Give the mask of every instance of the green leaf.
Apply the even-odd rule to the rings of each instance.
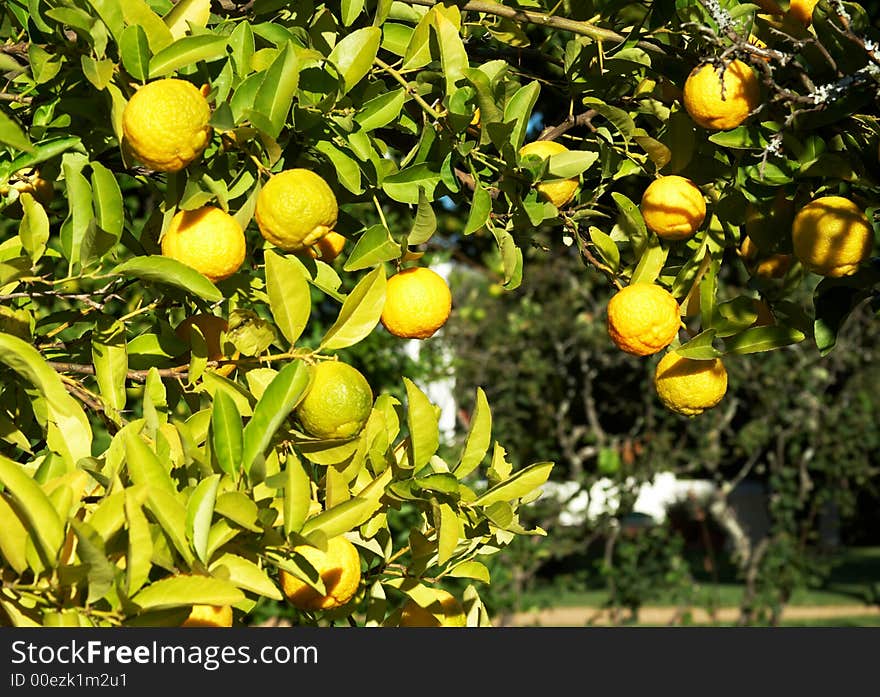
[[[242,465],[245,472],[249,472],[257,460],[262,458],[276,432],[303,396],[310,380],[309,368],[302,361],[296,360],[284,366],[268,386],[255,407],[253,415],[243,431],[243,446]]]
[[[469,67],[468,56],[459,29],[447,15],[448,9],[441,5],[435,5],[433,9],[434,14],[433,25],[436,34],[440,52],[442,71],[446,79],[446,93],[449,97],[455,92],[457,81],[463,78]]]
[[[39,547],[43,561],[53,566],[58,563],[58,559],[65,536],[64,524],[52,503],[40,487],[26,472],[20,465],[12,460],[0,455],[0,481],[14,500],[20,518],[27,526],[29,535]]]
[[[438,535],[438,564],[444,564],[452,557],[458,544],[459,539],[464,536],[464,531],[462,522],[455,511],[447,504],[439,504],[440,517]]]
[[[707,329],[697,335],[686,343],[675,349],[675,353],[685,358],[696,360],[710,360],[721,357],[723,353],[713,346],[713,342],[716,336],[716,331],[713,329]]]
[[[18,198],[22,205],[23,214],[19,229],[19,236],[22,246],[30,258],[32,262],[38,261],[45,251],[50,233],[49,219],[44,207],[29,193],[24,193]]]
[[[657,279],[665,265],[668,253],[668,249],[664,248],[656,236],[652,236],[649,240],[648,244],[641,257],[631,277],[630,284],[639,283],[652,283]]]
[[[343,24],[345,27],[351,26],[363,10],[365,5],[365,0],[342,0],[341,5],[341,16]]]
[[[591,151],[570,151],[550,156],[548,163],[547,178],[573,178],[577,177],[592,166],[598,159],[600,153]]]
[[[135,257],[118,265],[110,271],[110,275],[131,276],[146,281],[174,286],[203,299],[210,302],[217,302],[223,299],[223,295],[211,281],[194,269],[174,259],[157,255]]]
[[[504,123],[513,123],[513,131],[510,137],[510,142],[515,150],[519,150],[524,142],[527,128],[531,115],[540,93],[540,84],[535,80],[518,89],[506,104],[504,110]],[[481,117],[485,114],[481,105]]]
[[[472,578],[483,582],[487,584],[490,583],[490,574],[488,568],[483,564],[477,561],[469,560],[456,565],[444,575],[457,578]]]
[[[266,271],[266,283],[270,309],[277,326],[292,347],[295,344],[306,327],[311,311],[311,298],[307,277],[303,272],[302,264],[272,251],[267,251],[265,255]]]
[[[805,339],[805,333],[793,328],[779,326],[752,327],[741,333],[725,339],[725,354],[731,354],[740,355],[772,350],[800,342]]]
[[[75,519],[70,522],[77,539],[76,553],[85,568],[88,585],[88,591],[85,603],[90,604],[104,597],[114,584],[116,573],[116,566],[109,561],[105,552],[103,538],[88,524]]]
[[[19,374],[24,379],[31,383],[45,400],[48,409],[47,440],[50,449],[58,453],[72,466],[77,460],[91,456],[92,430],[88,419],[77,402],[69,395],[57,373],[45,362],[39,351],[30,344],[17,337],[7,334],[0,334],[0,362]]]
[[[173,495],[177,490],[168,469],[161,463],[156,455],[145,442],[130,426],[122,432],[127,467],[129,476],[134,483],[147,487],[150,491],[161,490]]]
[[[479,386],[476,391],[475,407],[472,415],[469,431],[462,452],[460,460],[454,471],[456,478],[463,479],[476,469],[483,460],[491,442],[492,417],[487,398],[483,389]]]
[[[17,150],[28,152],[33,152],[34,148],[30,140],[20,126],[2,110],[0,110],[0,143],[5,144]]]
[[[125,327],[122,323],[106,315],[102,315],[99,319],[92,337],[92,359],[95,369],[95,374],[101,396],[107,406],[118,413],[124,410],[126,403],[126,381],[128,369],[128,359],[126,347]]]
[[[126,0],[120,4],[125,22],[129,26],[137,25],[143,28],[149,42],[151,52],[155,54],[173,42],[174,38],[167,26],[157,14],[153,11],[145,0]]]
[[[122,194],[118,182],[111,171],[98,162],[91,162],[92,173],[91,182],[95,220],[96,225],[94,238],[88,244],[89,249],[81,254],[81,258],[85,261],[95,258],[99,258],[115,247],[122,235],[124,223],[124,211]]]
[[[254,99],[253,110],[265,117],[268,128],[267,133],[273,138],[278,138],[284,126],[295,96],[299,81],[299,61],[292,45],[288,41],[267,70]]]
[[[178,575],[159,580],[146,587],[131,599],[143,610],[152,610],[198,604],[204,604],[220,606],[233,605],[245,601],[245,596],[242,591],[230,582],[208,576],[192,575]]]
[[[300,531],[307,518],[310,509],[311,499],[311,481],[299,458],[292,452],[287,455],[287,462],[285,470],[283,510],[283,520],[285,535],[289,536],[293,532]]]
[[[183,37],[155,54],[150,62],[150,78],[154,79],[166,76],[182,68],[203,61],[212,61],[226,56],[226,51],[228,44],[228,37],[209,34]]]
[[[484,227],[488,220],[492,209],[492,200],[490,194],[478,184],[474,190],[469,213],[463,232],[464,235],[469,235],[479,230]]]
[[[214,509],[216,513],[223,516],[242,528],[259,533],[262,529],[259,524],[259,509],[256,503],[247,495],[238,491],[228,491],[217,496]]]
[[[15,510],[10,504],[5,494],[0,493],[0,558],[19,575],[24,573],[28,567],[26,553],[29,534]]]
[[[219,390],[215,393],[211,418],[211,440],[213,452],[220,468],[225,474],[236,476],[241,466],[243,454],[243,429],[241,417],[233,399],[225,392]]]
[[[512,235],[506,230],[502,230],[494,227],[492,231],[501,254],[504,277],[503,286],[509,290],[516,289],[520,284],[522,279],[523,265],[523,258],[522,251],[517,245]]]
[[[355,116],[355,120],[365,132],[384,127],[394,121],[400,114],[406,99],[406,94],[403,88],[384,93],[364,103]]]
[[[166,535],[187,564],[191,566],[195,561],[192,550],[187,540],[186,529],[187,510],[175,495],[163,488],[149,488],[147,495],[147,507]]]
[[[700,281],[700,308],[702,325],[706,328],[713,328],[716,314],[715,309],[718,282],[717,278],[720,267],[720,259],[713,259],[709,265],[704,275]]]
[[[384,266],[379,266],[361,279],[345,300],[335,322],[326,332],[319,346],[319,350],[332,350],[349,347],[361,341],[375,328],[379,321],[385,303],[386,277]]]
[[[420,163],[406,168],[394,174],[385,177],[382,183],[382,188],[390,198],[401,203],[418,204],[422,188],[429,199],[433,200],[435,190],[441,179],[440,173],[435,171],[426,163]]]
[[[97,60],[85,55],[81,55],[81,61],[82,73],[94,87],[100,91],[106,88],[112,78],[116,66],[112,60],[108,59]]]
[[[327,157],[336,173],[337,180],[351,192],[357,195],[363,192],[361,181],[361,171],[357,162],[347,154],[327,140],[320,140],[315,145],[315,149]]]
[[[438,411],[425,394],[408,378],[403,378],[407,396],[407,421],[410,437],[410,467],[417,470],[426,464],[434,454],[439,446],[439,424]]]
[[[210,16],[211,0],[179,0],[162,19],[175,39],[185,36],[190,30],[190,24],[200,29],[206,26]]]
[[[514,475],[489,489],[475,500],[471,505],[487,507],[499,501],[512,501],[527,496],[546,482],[554,465],[552,462],[543,462],[531,465],[521,470]]]
[[[79,154],[67,153],[62,159],[62,165],[69,209],[68,215],[62,224],[60,233],[61,237],[62,252],[69,262],[68,270],[70,274],[81,267],[83,245],[90,228],[94,226],[94,217],[91,186],[81,171],[88,161]]]
[[[589,226],[589,233],[592,242],[596,247],[602,259],[614,273],[618,271],[620,264],[620,251],[611,236],[594,226]]]
[[[152,566],[153,542],[148,522],[142,509],[143,501],[143,491],[133,487],[124,490],[124,510],[127,527],[128,547],[126,561],[126,587],[129,597],[137,592],[148,580]]]
[[[344,81],[344,93],[350,91],[371,69],[379,48],[381,37],[381,29],[377,27],[365,27],[348,34],[335,45],[328,58],[335,67]]]
[[[366,229],[359,237],[355,246],[350,253],[344,265],[344,271],[354,271],[374,267],[380,264],[399,258],[400,254],[400,245],[393,238],[383,224],[375,224]]]
[[[437,220],[429,201],[423,190],[420,189],[419,201],[414,222],[407,239],[407,244],[413,246],[423,244],[430,240],[437,228]]]
[[[201,480],[192,493],[187,503],[186,518],[186,534],[197,556],[203,563],[207,563],[208,538],[213,518],[215,503],[221,475],[215,474]]]
[[[282,600],[283,596],[275,584],[265,571],[253,562],[240,556],[229,553],[225,553],[212,563],[209,568],[213,576],[230,582],[240,588],[274,600]]]
[[[325,535],[328,539],[345,533],[356,528],[365,522],[381,507],[380,499],[369,499],[355,496],[308,519],[302,527],[301,534],[306,536],[319,531]]]

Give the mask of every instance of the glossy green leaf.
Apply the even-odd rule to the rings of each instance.
[[[92,189],[95,220],[93,238],[86,240],[88,249],[84,250],[81,255],[83,260],[99,258],[113,249],[120,239],[123,231],[124,221],[124,213],[122,193],[115,176],[111,171],[98,162],[93,162],[89,164],[92,169],[91,185]]]
[[[128,368],[128,359],[126,347],[125,327],[122,323],[106,315],[102,315],[99,319],[92,337],[92,359],[101,396],[107,406],[118,413],[125,409],[126,401],[126,383]]]
[[[224,553],[208,567],[214,577],[226,580],[240,588],[274,600],[282,600],[283,596],[276,585],[265,571],[253,562],[243,557],[230,553]]]
[[[407,238],[407,244],[414,246],[423,244],[429,241],[436,231],[437,227],[437,220],[429,201],[423,190],[420,190],[420,195],[418,205],[412,227]]]
[[[243,447],[242,464],[245,472],[249,472],[257,460],[263,457],[277,431],[303,396],[309,383],[310,377],[307,365],[301,361],[297,360],[284,366],[268,386],[254,409],[253,415],[243,431]]]
[[[478,184],[474,190],[468,217],[462,234],[469,235],[481,229],[489,219],[492,207],[492,200],[490,194],[480,186]]]
[[[89,524],[74,519],[70,522],[77,539],[76,553],[84,567],[88,584],[88,592],[84,602],[88,604],[94,603],[104,597],[114,584],[116,575],[116,567],[108,558],[101,537]]]
[[[79,404],[69,395],[57,373],[45,362],[39,351],[29,343],[9,334],[0,334],[0,363],[4,364],[32,384],[45,400],[48,408],[47,439],[50,448],[61,455],[71,465],[80,459],[91,456],[92,431],[89,421]]]
[[[283,48],[267,70],[257,91],[253,103],[253,110],[265,117],[265,122],[268,128],[267,133],[273,138],[277,138],[285,124],[295,96],[299,81],[299,61],[292,45],[288,43]]]
[[[503,117],[505,122],[514,124],[510,139],[510,143],[515,150],[519,150],[525,141],[526,131],[531,115],[540,93],[540,84],[535,80],[518,89],[505,105]],[[481,119],[483,115],[483,109],[481,105]]]
[[[381,39],[381,30],[377,27],[365,27],[348,34],[335,45],[328,58],[336,68],[343,80],[345,94],[349,91],[369,72],[376,57]]]
[[[159,489],[172,494],[176,492],[176,487],[167,468],[161,463],[156,455],[144,441],[142,437],[129,427],[123,433],[123,441],[125,448],[126,464],[129,476],[134,483],[144,485],[152,490]]]
[[[599,159],[599,152],[581,150],[561,153],[551,156],[548,161],[547,178],[573,178],[577,177],[592,166]]]
[[[278,328],[292,347],[298,340],[306,326],[311,312],[311,297],[307,279],[301,263],[272,251],[267,251],[265,255],[266,269],[266,282],[269,301],[269,306]]]
[[[122,64],[126,71],[133,77],[143,83],[149,78],[150,45],[146,33],[140,25],[133,25],[125,28],[119,46]]]
[[[341,16],[343,25],[347,27],[352,25],[364,8],[365,4],[365,0],[342,0],[341,5]]]
[[[554,465],[552,462],[543,462],[531,465],[521,470],[507,479],[489,489],[474,501],[472,505],[486,507],[498,501],[512,501],[527,496],[546,482]]]
[[[361,172],[359,164],[351,157],[331,142],[326,140],[320,140],[315,145],[315,149],[325,155],[332,165],[337,180],[349,191],[357,195],[363,193],[363,187],[361,181]]]
[[[144,489],[131,487],[124,490],[124,510],[127,530],[128,544],[126,560],[126,589],[129,596],[137,592],[148,580],[152,565],[153,542],[148,522],[142,508],[144,495]]]
[[[426,464],[434,454],[439,446],[439,417],[437,408],[432,404],[428,398],[409,378],[404,377],[403,381],[405,386],[407,398],[407,421],[410,437],[410,466],[417,470]]]
[[[347,347],[356,344],[368,335],[378,324],[384,305],[387,279],[384,266],[380,265],[361,279],[346,298],[335,321],[325,334],[320,344],[320,350],[333,350]]]
[[[383,225],[377,224],[369,227],[359,236],[354,247],[347,257],[344,267],[344,271],[355,271],[373,267],[383,263],[397,259],[400,255],[400,246]]]
[[[355,116],[355,120],[365,132],[386,126],[398,117],[406,100],[406,93],[402,88],[384,93],[364,103]]]
[[[187,521],[187,509],[174,494],[162,488],[148,487],[146,504],[148,509],[153,517],[159,524],[168,539],[187,564],[191,566],[195,560],[192,549],[188,542],[186,533]]]
[[[0,493],[0,559],[18,574],[23,574],[28,568],[26,552],[28,536],[28,532],[15,510],[9,502],[5,494]]]
[[[198,28],[204,28],[209,20],[211,9],[211,0],[179,0],[162,19],[175,39],[183,37],[191,30],[191,26]]]
[[[463,525],[456,512],[447,504],[440,504],[438,508],[440,513],[439,517],[438,542],[438,564],[445,564],[453,555],[458,544],[459,539],[463,537],[464,533]]]
[[[433,200],[435,190],[441,179],[440,173],[432,169],[428,163],[421,163],[406,168],[394,174],[385,177],[382,182],[382,189],[392,199],[401,203],[418,204],[420,197],[422,188],[429,199]]]
[[[120,3],[126,25],[136,25],[142,27],[149,42],[150,49],[154,54],[162,50],[174,41],[173,35],[161,18],[151,8],[145,0],[126,0]]]
[[[19,237],[24,248],[33,263],[38,261],[45,251],[50,233],[49,219],[44,207],[29,193],[24,193],[18,198],[22,206],[23,214],[19,229]]]
[[[110,273],[119,276],[131,276],[147,281],[174,286],[210,302],[216,302],[222,299],[223,295],[211,281],[194,269],[174,259],[158,255],[149,255],[133,258],[116,266]]]
[[[463,78],[469,66],[468,57],[459,29],[447,15],[444,6],[436,5],[434,9],[433,26],[437,36],[437,40],[440,52],[442,71],[446,79],[446,92],[449,97],[455,92],[457,81]]]
[[[62,252],[69,262],[68,268],[70,273],[80,268],[84,241],[91,227],[95,226],[91,185],[81,171],[87,163],[86,159],[78,153],[66,153],[62,159],[62,170],[64,174],[68,206],[68,214],[63,223],[60,231]]]
[[[220,474],[215,474],[201,480],[191,494],[187,504],[186,515],[186,533],[197,556],[203,563],[207,563],[208,538],[213,518],[215,502],[220,481]]]
[[[307,520],[302,527],[300,532],[304,537],[318,531],[331,538],[354,529],[366,522],[380,506],[379,500],[363,498],[356,496]]]
[[[210,428],[212,448],[220,468],[224,473],[235,476],[238,472],[241,466],[243,454],[243,427],[241,417],[233,399],[224,391],[217,391],[214,397]]]
[[[0,143],[7,145],[17,150],[28,152],[33,152],[33,145],[19,124],[8,115],[4,110],[0,109]]]
[[[51,502],[41,488],[18,463],[0,454],[0,482],[12,497],[21,519],[27,526],[29,535],[38,545],[44,562],[53,565],[58,563],[58,558],[65,536],[64,524]]]
[[[454,471],[457,478],[462,479],[467,476],[477,468],[483,460],[491,442],[492,417],[487,398],[483,389],[479,386],[476,391],[475,406],[472,415],[469,429],[462,452],[460,460]]]
[[[588,230],[591,242],[596,246],[600,256],[606,265],[614,272],[618,271],[620,264],[620,251],[611,236],[594,226],[590,226]]]
[[[679,347],[675,349],[675,353],[683,357],[693,360],[709,360],[717,358],[724,354],[712,345],[717,334],[714,329],[709,329],[700,333]]]
[[[490,583],[490,573],[487,567],[483,564],[477,561],[469,560],[456,565],[444,575],[456,578],[472,578],[483,582],[487,584]]]
[[[729,354],[740,355],[772,350],[801,342],[805,339],[805,333],[793,328],[780,326],[752,327],[741,333],[725,339],[725,353]]]
[[[216,60],[225,56],[228,43],[227,37],[210,34],[187,36],[179,39],[156,53],[150,61],[150,78],[154,79],[166,76],[185,66],[193,65],[199,62]]]
[[[154,610],[180,606],[202,604],[221,606],[237,604],[245,600],[245,596],[241,590],[228,581],[201,575],[178,575],[158,580],[143,589],[131,599],[143,610]]]

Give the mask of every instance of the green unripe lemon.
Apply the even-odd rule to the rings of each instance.
[[[347,364],[339,361],[323,361],[312,368],[313,380],[305,397],[296,408],[295,413],[304,431],[310,435],[322,439],[341,439],[353,437],[362,429],[371,411],[373,399],[371,387],[364,376],[358,370]]]

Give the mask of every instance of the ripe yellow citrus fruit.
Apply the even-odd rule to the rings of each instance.
[[[224,318],[208,314],[198,314],[186,318],[175,329],[176,336],[189,345],[190,338],[190,327],[194,325],[198,327],[205,339],[207,347],[207,360],[212,361],[217,361],[225,358],[220,342],[222,334],[228,330],[228,323]],[[215,372],[226,377],[235,369],[234,363],[216,367]],[[235,351],[231,358],[236,359],[240,356],[240,351]]]
[[[188,165],[204,151],[211,137],[212,130],[209,124],[211,113],[210,106],[200,90],[191,83],[177,78],[165,78],[148,83],[137,90],[123,110],[122,125],[124,142],[139,161],[156,171],[171,172],[179,171]]]
[[[347,241],[346,237],[334,231],[330,231],[313,245],[307,248],[306,253],[312,258],[316,258],[326,262],[332,262],[342,251]]]
[[[807,269],[822,276],[839,277],[855,273],[861,263],[869,257],[873,244],[873,232],[868,219],[863,210],[849,199],[838,196],[824,196],[811,201],[797,213],[792,224],[792,239],[795,255]]]
[[[740,247],[740,254],[751,274],[763,278],[781,278],[787,273],[792,263],[792,257],[788,254],[777,254],[763,255],[750,237],[746,236]]]
[[[446,322],[450,316],[452,304],[452,296],[448,285],[444,278],[431,269],[424,267],[411,267],[395,274],[387,281],[385,302],[381,316],[382,325],[393,335],[401,338],[418,339],[427,339],[436,333]]]
[[[614,294],[608,303],[607,310],[607,329],[610,337],[617,347],[628,353],[639,356],[644,356],[656,353],[670,344],[677,335],[681,323],[679,304],[669,292],[660,286],[650,283],[636,283],[625,287]]]
[[[684,177],[676,175],[669,175],[653,180],[645,190],[641,200],[640,209],[647,227],[663,239],[678,240],[690,237],[701,227],[706,215],[706,204],[702,193],[695,183]]]
[[[466,627],[466,616],[463,609],[456,597],[442,589],[437,591],[439,598],[432,602],[428,608],[423,607],[411,599],[406,602],[402,609],[400,623],[400,627]]]
[[[579,179],[575,177],[566,179],[553,179],[539,182],[536,186],[537,191],[557,208],[563,207],[573,198],[579,186]],[[530,155],[536,155],[543,159],[547,159],[554,155],[570,151],[563,145],[554,141],[539,140],[524,145],[518,153],[523,157]]]
[[[255,216],[260,232],[267,241],[284,251],[300,251],[316,243],[334,228],[338,215],[338,204],[333,190],[321,176],[303,167],[283,171],[271,177],[261,190],[257,198]]]
[[[820,0],[791,0],[789,7],[788,14],[796,19],[805,25],[811,25],[813,10]]]
[[[220,209],[212,206],[205,206],[191,211],[180,211],[174,215],[161,241],[162,254],[181,262],[198,271],[212,281],[224,280],[233,274],[241,267],[246,255],[246,241],[242,227],[232,216]]]
[[[16,219],[20,219],[24,212],[20,197],[26,193],[30,195],[38,202],[44,206],[48,206],[54,198],[54,188],[52,182],[43,178],[38,170],[29,168],[16,173],[15,177],[8,186],[0,187],[0,195],[5,195],[11,190],[17,191],[19,198],[12,202],[2,210],[3,214]]]
[[[727,388],[727,373],[721,359],[703,360],[693,360],[680,356],[674,352],[669,352],[659,361],[655,371],[654,384],[657,395],[667,408],[677,413],[688,416],[695,416],[717,405],[725,395]]]
[[[233,623],[233,609],[229,606],[223,606],[201,605],[198,604],[193,606],[191,611],[187,618],[181,625],[183,627],[231,627]]]
[[[361,567],[360,558],[356,548],[348,539],[342,535],[329,539],[326,552],[308,545],[297,545],[293,550],[303,557],[319,574],[325,589],[325,595],[321,594],[305,582],[285,570],[280,570],[279,577],[283,593],[292,605],[303,610],[325,610],[338,608],[351,600],[358,590],[361,579]]]
[[[756,75],[750,66],[739,60],[734,60],[723,69],[723,84],[722,80],[722,68],[709,64],[704,64],[693,69],[686,80],[684,88],[684,107],[696,124],[711,130],[730,130],[740,125],[760,103],[760,85]]]
[[[355,368],[340,361],[323,361],[312,367],[312,381],[305,396],[295,409],[295,414],[305,432],[314,437],[322,439],[340,439],[353,437],[362,429],[371,412],[373,399],[372,389],[364,376]]]

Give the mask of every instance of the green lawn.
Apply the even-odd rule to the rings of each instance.
[[[790,605],[800,606],[853,605],[877,603],[880,599],[880,546],[847,550],[844,554],[825,585],[819,588],[797,590],[793,595]],[[603,588],[585,589],[581,591],[568,590],[550,585],[536,589],[523,596],[520,610],[553,607],[597,607],[603,605],[607,599],[607,591]],[[715,583],[703,578],[693,587],[692,606],[705,607],[710,604],[717,606],[738,606],[742,596],[744,586],[729,579]],[[677,604],[681,599],[662,594],[647,604],[657,606]]]

